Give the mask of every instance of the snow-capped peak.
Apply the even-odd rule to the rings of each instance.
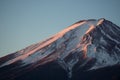
[[[116,64],[120,62],[120,45],[119,47],[120,41],[120,36],[119,31],[120,33],[120,28],[112,23],[102,18],[103,19],[95,20],[94,19],[84,20],[80,21],[70,26],[65,29],[54,35],[48,39],[44,41],[30,46],[26,48],[15,53],[14,54],[13,58],[10,59],[5,61],[6,62],[1,63],[0,67],[3,67],[10,64],[14,63],[18,61],[22,61],[23,64],[20,66],[24,66],[30,64],[36,64],[36,66],[42,65],[47,63],[49,62],[56,61],[65,69],[67,69],[72,70],[76,64],[80,66],[77,67],[83,67],[89,64],[89,63],[93,65],[91,66],[89,66],[88,69],[96,69],[98,68]]]

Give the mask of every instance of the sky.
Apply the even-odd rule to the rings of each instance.
[[[11,53],[15,52],[24,48],[32,44],[40,42],[46,39],[74,23],[80,20],[89,19],[95,19],[104,18],[111,21],[117,25],[120,26],[120,0],[0,0],[0,57],[4,56]]]

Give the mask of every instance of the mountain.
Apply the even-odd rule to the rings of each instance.
[[[120,27],[119,27],[111,22],[103,18],[102,18],[98,20],[93,19],[85,20],[84,20],[77,22],[58,33],[54,35],[48,39],[42,42],[26,47],[26,48],[11,54],[5,56],[0,58],[0,80],[51,80],[120,80]]]

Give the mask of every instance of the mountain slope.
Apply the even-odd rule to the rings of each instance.
[[[103,19],[96,20],[92,19],[89,20],[83,20],[76,23],[68,27],[62,31],[56,34],[50,38],[42,42],[35,44],[32,45],[22,50],[18,51],[14,53],[1,58],[0,59],[0,76],[4,76],[0,78],[0,79],[7,80],[8,78],[12,80],[18,80],[22,78],[22,80],[26,80],[26,79],[33,80],[31,77],[26,75],[29,73],[29,75],[33,75],[33,73],[39,73],[39,76],[38,74],[34,75],[33,79],[35,76],[40,79],[49,80],[47,79],[54,80],[58,80],[58,78],[56,77],[55,79],[55,75],[62,79],[63,80],[71,79],[78,74],[74,73],[78,71],[79,74],[83,73],[80,71],[91,71],[98,70],[104,68],[113,66],[117,65],[117,69],[116,70],[120,68],[120,67],[118,67],[120,63],[120,28],[111,22],[107,20]],[[20,76],[26,76],[28,77],[24,79]],[[47,69],[49,73],[44,72],[46,71]],[[50,77],[48,78],[44,77],[46,76]]]

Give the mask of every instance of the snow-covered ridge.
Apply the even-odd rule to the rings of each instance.
[[[78,23],[71,26],[70,26],[62,31],[56,34],[49,39],[49,40],[42,42],[41,43],[39,46],[32,50],[29,50],[28,53],[24,53],[24,54],[17,57],[9,61],[2,65],[3,66],[8,65],[15,62],[16,61],[20,60],[24,60],[26,58],[30,55],[34,53],[48,45],[52,43],[56,40],[63,36],[65,33],[83,24],[87,22],[85,21]],[[29,47],[26,48],[29,49]],[[31,46],[30,45],[30,47],[31,47]],[[22,50],[21,51],[22,53]]]
[[[102,18],[103,19],[95,20],[93,19],[80,21],[70,26],[65,29],[54,35],[48,39],[44,41],[30,46],[22,50],[18,51],[16,55],[11,59],[3,63],[0,67],[4,67],[5,66],[16,62],[17,61],[21,60],[23,64],[22,66],[29,64],[32,64],[37,63],[36,66],[42,65],[55,60],[57,61],[59,65],[60,65],[65,69],[70,71],[69,74],[71,77],[72,67],[73,69],[75,65],[79,63],[81,65],[78,67],[84,67],[89,62],[94,61],[93,66],[90,66],[89,69],[96,69],[98,68],[116,64],[120,62],[120,45],[119,47],[120,41],[120,28],[117,27],[117,26],[110,22]],[[113,51],[110,51],[111,50]]]

